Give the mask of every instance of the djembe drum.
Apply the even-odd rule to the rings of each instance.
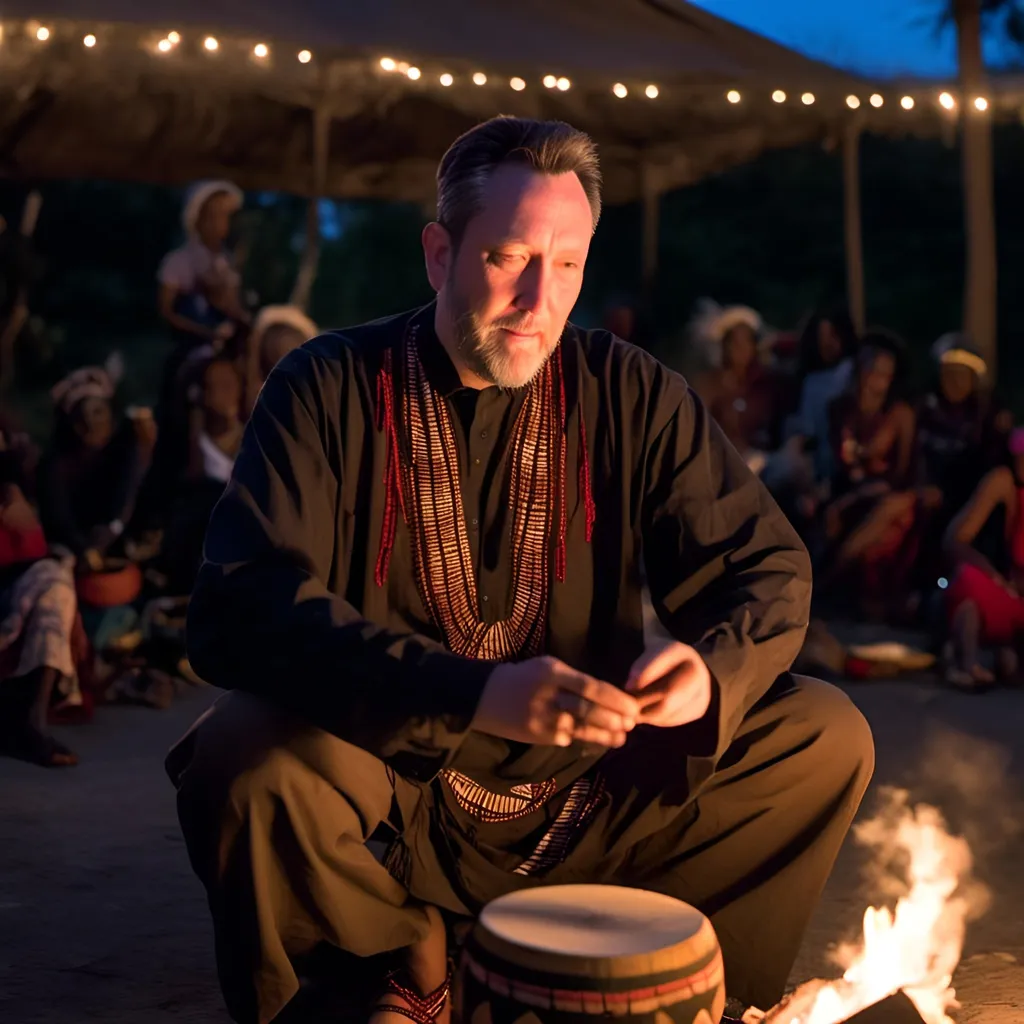
[[[625,1017],[651,1024],[719,1024],[726,998],[722,957],[714,930],[706,917],[691,906],[661,894],[617,886],[567,885],[519,891],[497,899],[485,907],[464,945],[457,991],[457,1019],[463,1024],[592,1024],[594,1015]]]

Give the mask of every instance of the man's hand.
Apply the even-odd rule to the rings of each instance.
[[[638,700],[615,687],[577,671],[555,658],[544,656],[513,664],[501,664],[494,669],[484,689],[472,727],[477,731],[519,742],[542,745],[568,746],[575,741],[611,747],[621,747],[639,718]]]
[[[688,724],[701,718],[708,710],[711,698],[711,681],[708,669],[700,655],[690,646],[677,642],[672,642],[663,647],[645,652],[632,666],[626,690],[636,695],[640,708],[639,723],[663,727],[672,727]]]

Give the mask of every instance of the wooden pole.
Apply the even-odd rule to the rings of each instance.
[[[982,0],[954,0],[954,11],[958,34],[959,77],[961,86],[960,109],[962,132],[962,163],[966,248],[963,329],[974,342],[988,365],[990,379],[995,380],[997,359],[997,248],[994,197],[991,115],[975,109],[974,102],[977,97],[989,97],[982,51]]]
[[[312,129],[312,191],[307,207],[305,241],[296,278],[290,298],[290,304],[307,311],[318,268],[320,252],[320,217],[319,204],[326,192],[327,175],[329,160],[329,140],[332,117],[332,109],[329,97],[324,97],[312,111],[313,124]]]
[[[851,319],[858,334],[864,333],[866,325],[866,307],[862,229],[861,190],[859,148],[862,129],[860,119],[852,118],[845,126],[842,149],[844,213],[844,229],[847,287],[847,301]]]

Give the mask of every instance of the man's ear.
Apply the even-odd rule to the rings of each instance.
[[[424,227],[421,237],[428,280],[435,292],[439,292],[449,277],[452,263],[455,257],[455,252],[451,237],[447,229],[437,222],[431,222]]]

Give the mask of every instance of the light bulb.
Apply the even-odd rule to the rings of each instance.
[[[881,108],[884,103],[884,99],[882,95],[876,93],[871,96],[869,101],[873,107],[877,108]]]
[[[421,77],[422,72],[418,67],[410,66],[406,73],[409,79],[415,81]]]
[[[83,39],[83,45],[87,48],[92,48],[96,46],[97,41],[97,37],[92,33],[86,35]]]
[[[949,92],[943,92],[939,97],[939,102],[942,107],[948,110],[953,110],[955,106],[955,99]]]
[[[983,97],[977,97],[974,101],[974,105],[979,112],[985,112],[988,108],[989,104],[987,99]]]
[[[659,90],[656,84],[650,84],[645,88],[645,93],[647,97],[652,99],[657,98],[659,94]]]
[[[851,109],[857,109],[862,105],[858,96],[850,94],[846,99],[847,106]]]
[[[522,78],[517,76],[510,79],[510,87],[515,91],[523,91],[526,87],[526,83]]]
[[[36,31],[36,37],[38,41],[45,42],[50,38],[50,29],[44,26],[39,26]]]
[[[168,53],[172,48],[173,44],[169,38],[164,38],[159,41],[157,45],[158,50],[162,53]]]
[[[262,43],[254,45],[253,53],[256,58],[261,59],[265,59],[269,54],[269,49],[267,45]]]
[[[726,95],[728,102],[732,104],[737,104],[741,102],[741,94],[736,90],[730,90]]]
[[[297,58],[300,63],[307,64],[312,60],[312,53],[308,49],[304,49],[297,54]]]
[[[804,105],[811,105],[815,102],[815,98],[814,93],[806,92],[801,96],[801,100]]]
[[[565,77],[561,77],[557,79],[556,85],[559,91],[567,91],[571,86],[571,81]]]
[[[473,83],[478,86],[484,86],[487,82],[487,75],[481,72],[477,72],[473,74],[472,79]]]
[[[449,73],[445,73],[441,75],[439,80],[441,85],[445,87],[449,87],[453,84],[454,80],[453,76]]]
[[[219,49],[219,42],[215,37],[209,36],[204,41],[204,46],[207,51],[213,52]]]
[[[913,97],[909,96],[904,96],[901,100],[901,105],[904,110],[910,110],[914,108],[915,104]]]
[[[166,39],[170,42],[172,46],[180,43],[181,39],[180,34],[176,31],[172,31],[168,33]]]
[[[555,88],[557,79],[555,75],[547,74],[542,80],[543,84],[546,88],[551,89]]]
[[[628,94],[628,88],[622,83],[616,83],[612,88],[613,94],[619,98],[625,98]]]
[[[776,90],[772,93],[772,97],[773,101],[780,104],[785,102],[787,98],[786,94],[782,89]]]
[[[395,71],[397,65],[393,58],[387,57],[383,57],[380,61],[380,65],[383,70],[389,72]]]

